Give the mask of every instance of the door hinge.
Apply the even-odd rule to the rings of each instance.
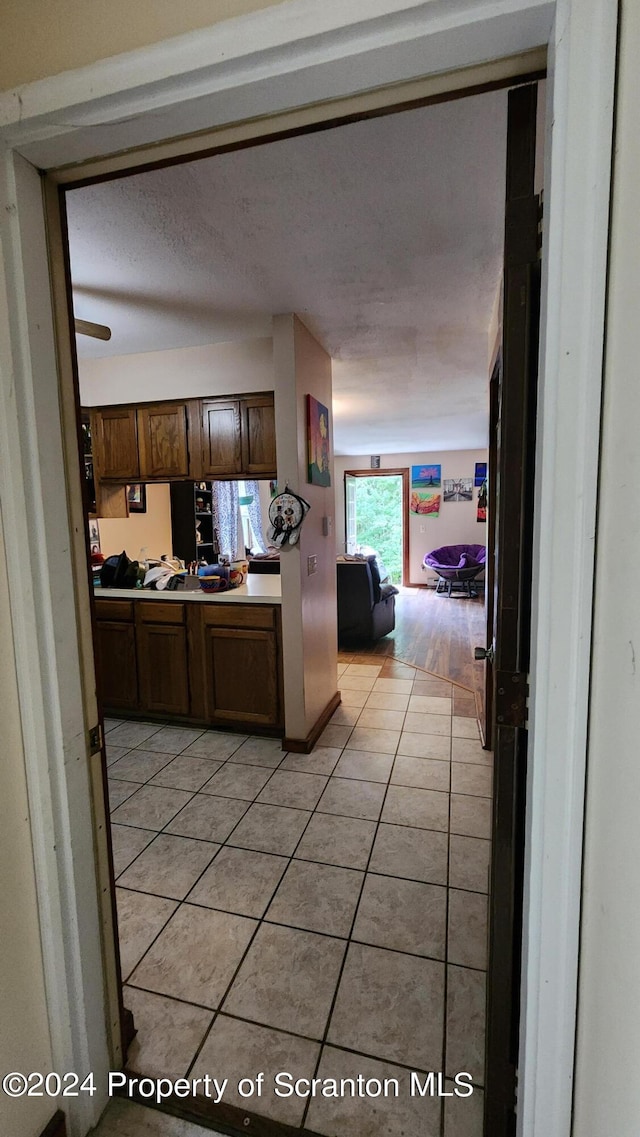
[[[524,673],[509,671],[498,671],[496,678],[496,721],[499,726],[526,727],[527,719],[528,674]]]
[[[88,730],[87,735],[87,740],[89,755],[91,757],[100,752],[102,748],[102,730],[99,723]]]

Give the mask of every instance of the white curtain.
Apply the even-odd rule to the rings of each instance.
[[[220,555],[227,557],[232,561],[243,558],[245,554],[245,550],[239,502],[238,484],[234,481],[213,482],[214,523],[218,533],[219,549]]]
[[[257,481],[245,481],[245,491],[247,495],[252,497],[252,501],[248,506],[248,514],[254,536],[255,545],[260,553],[266,553],[267,549],[264,536],[262,510],[260,497],[259,484]]]

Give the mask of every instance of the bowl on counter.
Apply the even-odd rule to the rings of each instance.
[[[213,593],[225,591],[229,588],[229,581],[218,575],[199,576],[200,589],[206,593]]]

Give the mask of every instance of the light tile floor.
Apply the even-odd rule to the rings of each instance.
[[[289,1125],[332,1137],[393,1137],[420,1132],[421,1137],[481,1137],[492,759],[479,742],[473,697],[467,691],[392,660],[341,655],[338,671],[343,701],[311,755],[283,754],[277,740],[108,719],[107,748],[125,1002],[134,1012],[138,1034],[129,1052],[129,1068],[152,1076],[223,1075],[231,1080],[287,1069],[297,1077],[365,1075],[399,1080],[400,1098],[349,1099],[277,1097],[271,1092],[251,1104],[229,1088],[225,1100]],[[410,1097],[410,1071],[471,1072],[477,1088],[470,1099]]]

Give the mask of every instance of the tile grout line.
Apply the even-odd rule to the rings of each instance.
[[[334,764],[333,769],[329,775],[320,775],[325,777],[325,785],[323,790],[314,807],[309,812],[309,816],[305,826],[297,841],[292,853],[287,857],[282,854],[276,853],[270,853],[271,856],[281,856],[287,863],[278,880],[263,911],[263,915],[259,919],[253,934],[239,962],[237,967],[217,1009],[207,1008],[202,1009],[212,1013],[212,1020],[198,1050],[191,1063],[189,1069],[191,1069],[197,1058],[219,1015],[224,1015],[224,1004],[233,985],[237,977],[238,971],[243,964],[250,949],[254,943],[257,934],[260,927],[263,923],[272,926],[280,926],[327,936],[329,938],[340,940],[344,938],[336,934],[317,932],[313,929],[303,928],[297,929],[295,925],[289,924],[279,924],[272,920],[267,920],[266,915],[276,894],[281,886],[287,872],[295,860],[299,863],[308,863],[321,865],[326,863],[321,861],[317,861],[311,858],[296,857],[297,851],[303,839],[308,827],[316,813],[320,816],[344,816],[349,817],[349,814],[327,814],[317,808],[322,796],[322,795],[332,779],[357,783],[367,779],[360,779],[342,778],[334,773],[344,755],[345,749],[350,749],[349,745],[349,741],[365,709],[373,709],[367,706],[369,700],[373,694],[373,690],[366,692],[367,697],[364,706],[359,708],[353,708],[358,710],[358,714],[354,724],[345,724],[349,727],[346,739],[339,748],[340,753]],[[229,834],[219,846],[219,847],[191,885],[183,898],[176,901],[175,897],[170,897],[166,899],[175,900],[177,905],[169,920],[176,914],[182,904],[189,903],[193,906],[201,907],[206,910],[212,910],[210,906],[206,905],[198,905],[189,901],[189,897],[193,892],[199,882],[215,861],[221,851],[224,847],[235,848],[239,847],[245,849],[245,846],[235,846],[231,843],[233,834],[242,821],[252,804],[265,804],[278,807],[282,807],[283,803],[276,802],[270,803],[259,803],[257,800],[262,792],[267,788],[272,779],[274,774],[280,769],[287,756],[285,752],[276,767],[263,767],[256,763],[235,763],[231,762],[231,758],[243,744],[242,741],[234,751],[219,763],[213,775],[208,779],[197,790],[189,790],[191,796],[176,814],[166,822],[164,827],[153,836],[147,846],[143,849],[124,867],[119,875],[120,878],[154,842],[157,836],[165,832],[166,828],[182,811],[193,799],[198,794],[203,793],[207,796],[222,797],[222,795],[210,794],[208,796],[203,786],[209,785],[213,780],[218,772],[225,766],[242,765],[255,765],[262,769],[270,769],[270,774],[263,786],[259,789],[257,794],[247,802],[247,808],[238,820]],[[316,1065],[316,1073],[319,1067],[324,1047],[327,1043],[327,1039],[333,1012],[350,944],[352,943],[364,943],[366,947],[366,941],[358,941],[353,939],[353,932],[357,918],[367,877],[367,875],[375,875],[392,878],[397,876],[397,874],[386,873],[382,872],[372,873],[370,867],[376,840],[382,823],[382,816],[389,789],[392,783],[393,772],[396,765],[396,760],[399,756],[400,738],[404,729],[407,714],[411,713],[409,709],[410,703],[408,700],[406,710],[402,711],[403,715],[402,725],[399,731],[399,737],[393,757],[392,763],[388,778],[380,784],[384,785],[384,792],[377,821],[375,823],[375,830],[373,836],[365,869],[358,871],[362,871],[362,880],[352,919],[349,933],[346,939],[346,946],[343,955],[342,962],[336,985],[332,1002],[323,1037],[320,1043],[320,1048]],[[446,1046],[446,980],[448,960],[448,909],[450,858],[451,820],[451,807],[452,761],[451,753],[452,747],[452,733],[449,736],[449,789],[448,793],[449,815],[448,813],[449,822],[447,832],[447,868],[446,887],[447,891],[446,896],[445,933],[445,959],[436,961],[444,964],[445,983],[443,1037],[443,1047]],[[187,748],[196,740],[192,740],[176,755],[168,755],[166,763],[139,787],[152,783],[152,779],[160,773],[178,757],[182,756]],[[415,958],[423,958],[430,959],[434,957],[422,956],[404,949],[386,948],[387,950],[401,954],[409,955]],[[119,759],[117,759],[115,765],[125,757],[130,755],[131,751],[142,750],[148,745],[152,743],[152,737],[133,748]],[[281,1030],[282,1034],[291,1034],[295,1037],[299,1037],[303,1038],[307,1036],[298,1036],[295,1032],[282,1030],[282,1028],[274,1027],[268,1027],[267,1029]],[[167,919],[149,947],[149,948],[155,943],[158,937],[166,927],[169,921]],[[250,1024],[253,1020],[249,1019],[245,1020],[240,1016],[228,1015],[232,1018],[237,1018]],[[132,970],[130,974],[132,974],[145,957],[146,951]],[[305,1109],[302,1124],[303,1127],[310,1102],[308,1100]],[[379,727],[366,727],[362,729],[381,730],[388,729],[383,726]],[[300,809],[303,813],[308,811],[301,806],[291,806],[289,808]],[[360,1051],[353,1051],[348,1047],[341,1047],[345,1050],[358,1055]],[[185,835],[173,834],[168,834],[178,838],[187,839]],[[468,891],[474,894],[478,894],[474,889],[462,889],[458,891]],[[451,720],[453,716],[453,702],[448,716]],[[476,799],[483,795],[461,795]],[[419,884],[429,884],[428,880],[414,881]],[[411,881],[414,878],[402,877],[398,877],[398,879]],[[376,1055],[365,1055],[373,1058],[379,1061],[382,1060]],[[421,827],[402,825],[402,827],[422,829]],[[227,795],[229,800],[240,800],[244,801],[247,799],[237,799]],[[410,786],[403,788],[414,789],[420,789],[425,787],[414,787]],[[174,996],[163,994],[162,997],[172,999]],[[246,849],[247,852],[261,852],[261,850],[256,850]],[[204,731],[198,735],[198,739],[208,732]],[[395,1065],[403,1066],[403,1063],[393,1061]],[[135,790],[130,796],[130,798],[134,797],[138,790]],[[370,944],[369,947],[381,947],[381,945]],[[130,891],[144,891],[141,889],[127,889]],[[477,970],[480,971],[485,969],[468,968],[473,971]],[[179,787],[157,787],[160,788],[181,788]],[[219,909],[214,910],[226,912],[226,909]],[[434,735],[428,737],[443,737],[440,735]],[[190,838],[194,840],[206,840],[199,838]],[[424,669],[415,668],[414,671],[420,671]],[[152,992],[152,994],[160,995],[160,992]],[[412,683],[419,682],[415,677]],[[191,755],[191,757],[198,758],[198,755]],[[351,872],[353,866],[347,867]],[[156,893],[151,893],[147,895],[159,895]],[[443,1072],[445,1059],[443,1055]],[[255,1024],[263,1027],[266,1024]],[[441,830],[433,830],[433,832],[441,832]],[[310,1041],[318,1042],[317,1038]],[[234,915],[242,915],[238,913],[231,913]],[[113,824],[120,824],[114,820]],[[126,885],[119,886],[126,889]],[[443,792],[433,790],[430,792]],[[136,826],[131,826],[131,828],[139,828]],[[298,771],[303,772],[309,773],[309,771]],[[485,765],[477,763],[478,766]],[[138,827],[144,829],[143,825]],[[420,732],[410,732],[418,734]],[[118,781],[117,777],[113,780]],[[212,761],[218,761],[216,758]],[[480,838],[482,841],[486,838]],[[180,1001],[189,1002],[182,1000],[175,1000]]]
[[[374,834],[371,844],[358,896],[344,953],[328,1015],[313,1076],[317,1078],[325,1048],[328,1044],[328,1039],[338,995],[351,945],[354,941],[353,935],[374,849],[382,821],[382,817],[398,753],[396,747],[388,779],[386,783]],[[308,1097],[304,1110],[300,1129],[304,1130],[306,1123],[311,1102]],[[385,1061],[378,1056],[374,1056],[378,1062]]]

